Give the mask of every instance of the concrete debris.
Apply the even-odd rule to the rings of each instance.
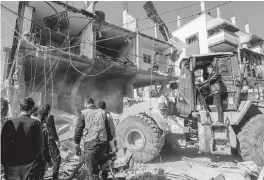
[[[70,126],[66,124],[67,125],[65,125],[58,129],[58,135],[60,135],[66,132],[70,129]]]
[[[255,162],[251,161],[247,161],[245,162],[239,162],[238,164],[238,168],[240,168],[244,174],[249,174],[253,175],[257,177],[259,173],[259,169]]]
[[[237,168],[237,165],[235,163],[227,162],[220,162],[214,163],[216,162],[211,162],[211,160],[210,159],[200,158],[192,158],[182,157],[182,160],[185,162],[192,164],[197,164],[208,167],[217,168]]]
[[[225,178],[223,174],[217,171],[212,168],[207,168],[201,167],[196,165],[191,168],[187,169],[184,173],[185,176],[198,180],[225,180]]]
[[[189,158],[183,156],[181,161],[175,162],[168,165],[154,164],[146,164],[134,163],[134,165],[131,169],[127,170],[122,170],[114,174],[114,178],[112,177],[112,173],[109,173],[109,177],[113,179],[117,178],[119,179],[136,180],[163,180],[167,179],[176,180],[242,180],[250,180],[249,175],[252,174],[255,176],[259,173],[258,168],[254,162],[243,162],[239,163],[223,162],[212,162],[210,158],[200,158],[202,157],[194,158]],[[73,139],[76,120],[72,121],[69,120],[72,115],[60,112],[60,117],[57,116],[55,121],[58,131],[59,137],[61,141],[60,151],[62,160],[60,170],[59,179],[63,179],[82,180],[87,179],[88,171],[87,167],[82,163],[82,157],[76,156],[75,153],[75,145]],[[45,180],[52,179],[52,168],[46,171]],[[120,119],[120,114],[111,114],[114,119]],[[83,146],[81,146],[82,150],[83,153]],[[73,177],[72,174],[76,174]]]
[[[263,167],[258,178],[258,180],[264,180],[264,167]]]
[[[165,176],[164,171],[164,169],[160,168],[152,168],[140,167],[136,167],[131,170],[127,172],[128,174],[126,178],[128,180],[142,180],[140,179],[158,180]]]

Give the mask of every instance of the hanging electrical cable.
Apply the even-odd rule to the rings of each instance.
[[[54,62],[55,65],[54,67],[53,74],[54,72],[55,71],[63,56],[61,54],[61,56],[57,62],[58,63]],[[38,90],[38,89],[44,80],[44,77],[37,87],[34,92],[33,91],[30,96],[32,96],[35,91],[36,93]],[[50,77],[46,80],[49,81],[49,79],[52,77]],[[44,89],[44,85],[42,88],[43,89],[42,92]],[[55,64],[55,63],[56,63],[57,64]],[[40,90],[41,90],[41,89],[40,88]]]
[[[227,3],[229,2],[224,2],[226,3],[223,3],[214,7],[208,9],[203,12],[205,12],[217,7],[218,7]],[[81,72],[72,64],[71,59],[71,55],[70,57],[70,62],[73,68],[80,73],[83,73]],[[183,18],[180,19],[184,19],[201,13],[195,13],[197,14],[193,14],[189,16],[187,16]],[[107,40],[117,38],[122,36],[116,36],[114,37],[113,37],[106,39],[103,40]],[[113,66],[114,65],[110,65],[109,67],[104,70],[105,71],[98,73],[100,74],[104,72]],[[99,46],[95,44],[91,44],[93,45],[104,48],[109,49],[111,48],[102,47],[104,46]],[[176,21],[174,20],[167,23],[173,22]],[[148,29],[146,28],[139,31],[145,30]],[[68,47],[70,51],[71,48],[72,47]],[[152,27],[148,27],[151,28],[156,26],[150,26]],[[86,75],[89,76],[95,76],[93,75]],[[138,56],[136,55],[132,54],[134,55],[132,56]],[[54,49],[49,49],[52,50],[56,50]],[[83,45],[81,44],[77,46]],[[110,49],[113,50],[115,49]],[[117,51],[119,50],[114,50]],[[177,20],[179,20],[178,18]],[[164,24],[166,24],[165,22]],[[77,47],[76,45],[75,47]],[[142,56],[141,58],[143,58]],[[83,75],[85,75],[84,73]]]
[[[58,102],[58,98],[60,94],[60,93],[65,81],[68,74],[68,72],[70,68],[71,64],[69,63],[67,70],[65,74],[62,82],[56,97],[57,97],[56,100],[56,102]],[[68,36],[65,38],[70,38],[69,34],[70,30],[68,32]],[[68,40],[68,44],[70,45],[70,40]]]
[[[55,73],[58,65],[63,57],[63,53],[62,53],[59,59],[52,72],[53,75],[53,72],[55,77]],[[66,38],[63,43],[61,47],[65,46],[64,45],[68,40],[68,38]],[[43,92],[44,88],[44,86],[39,90],[42,92]],[[45,79],[42,79],[42,80],[38,87],[36,88],[38,88],[43,81]],[[50,76],[47,81],[50,81],[48,80],[53,77]],[[52,67],[51,68],[52,70]]]
[[[157,25],[167,24],[180,20],[181,20],[195,16],[201,14],[199,13],[203,13],[211,10],[224,5],[231,2],[232,1],[227,1],[223,3],[222,3],[210,8],[200,12],[192,14],[188,16],[182,17],[184,18],[177,19],[170,21],[160,24]],[[94,42],[94,43],[98,42],[105,41],[121,37],[126,36],[132,34],[134,34],[134,32],[130,32],[132,33],[126,33],[116,36],[100,40]],[[139,30],[139,32],[152,28],[156,27],[155,26],[152,26]],[[177,10],[180,9],[179,7]],[[3,7],[2,4],[1,6]],[[4,7],[6,8],[5,5]],[[163,16],[163,13],[162,14]]]
[[[70,63],[71,65],[76,71],[85,76],[92,77],[94,77],[100,75],[105,72],[109,69],[114,66],[114,63],[112,64],[108,67],[102,71],[96,74],[92,75],[85,74],[80,71],[72,64],[71,56],[69,53],[70,59]]]
[[[5,6],[1,4],[2,9],[3,8],[11,13],[12,13],[27,20],[32,22],[43,28],[46,28],[46,26],[42,25],[43,24],[37,23],[37,22],[22,15],[16,12],[15,12],[9,8],[8,8]],[[60,35],[65,36],[65,35],[61,33],[51,29],[52,32],[55,32]]]
[[[70,61],[71,65],[75,70],[83,75],[92,76],[97,76],[105,72],[115,64],[113,64],[111,65],[101,72],[97,74],[93,75],[88,75],[81,72],[72,64],[71,58],[70,56]],[[114,49],[109,48],[97,45],[96,46],[104,48],[110,50],[118,52],[122,52],[121,51]],[[112,58],[110,59],[115,59],[123,61],[123,59],[117,58],[110,57]],[[72,48],[70,47],[64,47],[66,48],[55,49],[58,50],[63,50],[61,49]],[[137,57],[137,55],[131,54],[127,54],[129,55]],[[50,49],[52,50],[48,49],[50,50],[45,50],[47,52],[47,51],[56,50],[54,49]],[[140,56],[138,57],[142,58],[144,57]],[[29,41],[25,39],[28,43]],[[94,44],[89,43],[89,44],[94,45]],[[41,51],[45,51],[43,50],[41,50]],[[80,46],[79,44],[78,46]],[[76,45],[75,47],[77,47]]]
[[[197,13],[192,14],[188,16],[186,16],[182,18],[173,20],[159,24],[156,25],[159,25],[168,24],[173,22],[189,18],[200,14],[211,10],[224,5],[231,2],[232,1],[229,1],[222,3],[213,7]],[[98,43],[97,42],[105,41],[121,37],[126,36],[132,34],[134,34],[134,32],[130,32],[132,33],[126,33],[116,36],[104,39],[99,40],[94,43]],[[145,30],[150,29],[155,27],[155,24],[154,26],[150,26],[146,28],[139,30],[139,32],[141,32]]]
[[[199,4],[201,3],[199,2],[192,4],[178,8],[165,12],[158,14],[159,16],[173,12],[188,8]],[[149,19],[149,17],[146,17],[142,18],[138,18],[137,17],[138,21],[142,21],[139,23],[143,23],[144,20]],[[127,25],[135,22],[137,20],[135,19],[134,19],[129,22],[122,24],[121,26]],[[106,28],[99,31],[104,31],[109,30],[114,28],[112,27],[108,27],[110,28]]]
[[[30,74],[30,79],[32,76],[32,58],[30,56],[30,67],[31,65]],[[32,82],[31,80],[30,82],[30,86],[29,84],[28,90],[29,92]],[[26,83],[25,82],[25,84],[26,84]]]
[[[36,72],[39,55],[38,57],[37,55],[37,59],[35,65],[35,70],[34,79],[32,91],[33,92],[35,84]],[[41,31],[40,33],[40,41],[41,39]],[[37,51],[39,50],[37,48],[36,53],[39,53]],[[44,72],[44,71],[43,70],[43,72]]]
[[[63,53],[62,53],[58,61],[57,60],[57,64],[55,65],[53,70],[52,73],[56,72],[56,69],[61,60],[63,56]],[[44,79],[44,77],[37,87],[35,91],[37,91],[39,87],[42,83]],[[43,93],[44,87],[43,85],[42,90],[40,88],[41,93],[42,91]],[[61,47],[63,47],[65,43],[65,41],[64,41]],[[47,79],[49,80],[51,77],[51,76]],[[54,65],[52,65],[51,70],[53,66]],[[33,94],[32,92],[31,97]],[[55,63],[56,62],[52,63],[55,64]],[[66,38],[65,40],[67,40]]]
[[[57,27],[59,24],[61,20],[60,14],[58,12],[49,2],[45,1],[43,1],[47,4],[54,10],[58,17],[58,19],[57,24],[53,27],[56,27],[57,29],[60,27]]]
[[[49,52],[49,62],[50,68],[51,78],[52,76],[51,81],[51,108],[53,108],[53,102],[54,104],[53,99],[54,94],[53,93],[54,90],[53,87],[54,89],[53,84],[53,76],[51,64],[50,51]],[[51,47],[51,40],[52,42],[51,37],[51,32],[49,29],[49,39],[50,43],[49,46],[49,50]]]

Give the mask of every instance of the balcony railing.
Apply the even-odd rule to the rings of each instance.
[[[223,52],[232,50],[238,46],[239,45],[239,41],[238,36],[232,33],[222,29],[220,31],[210,35],[208,38],[208,44],[211,49],[216,52]]]

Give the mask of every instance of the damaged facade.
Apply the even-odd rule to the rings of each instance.
[[[252,75],[254,71],[259,72],[260,76],[259,80],[263,83],[264,73],[264,53],[263,44],[264,40],[251,32],[250,32],[248,23],[245,24],[245,28],[244,30],[236,24],[236,19],[233,14],[230,21],[225,20],[221,15],[221,10],[219,6],[216,10],[217,17],[212,16],[209,12],[200,14],[200,15],[189,22],[183,25],[181,23],[180,16],[178,16],[178,28],[172,32],[173,36],[177,37],[189,46],[183,49],[180,58],[180,59],[196,54],[202,54],[224,52],[231,52],[235,54],[240,54],[239,58],[241,69],[243,70],[245,65],[245,77],[257,77]],[[179,69],[179,60],[175,68],[178,76],[180,72]],[[200,2],[201,10],[202,12],[205,8],[205,2]]]
[[[137,33],[128,27],[121,27],[105,22],[105,14],[100,11],[94,11],[95,3],[91,3],[87,10],[77,9],[62,2],[31,2],[19,2],[18,13],[18,19],[16,25],[16,30],[13,42],[19,44],[11,49],[5,48],[8,64],[4,75],[5,83],[5,91],[11,104],[11,110],[13,117],[17,115],[19,108],[15,106],[18,99],[24,96],[31,96],[38,105],[45,103],[52,104],[53,107],[70,113],[77,114],[83,107],[83,99],[87,96],[93,97],[96,101],[104,100],[108,105],[110,111],[120,113],[123,108],[123,97],[134,97],[134,88],[149,86],[152,77],[152,84],[166,84],[174,74],[173,67],[173,63],[170,59],[170,54],[173,48],[171,44],[141,33]]]

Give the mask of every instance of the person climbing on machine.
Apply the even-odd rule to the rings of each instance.
[[[198,82],[200,89],[208,88],[209,86],[210,92],[209,96],[213,95],[213,99],[214,103],[216,106],[218,114],[218,121],[215,123],[223,123],[224,120],[223,119],[222,100],[221,93],[222,93],[221,90],[222,85],[221,84],[221,75],[217,72],[212,64],[210,64],[207,68],[208,78],[205,80],[201,82]]]

